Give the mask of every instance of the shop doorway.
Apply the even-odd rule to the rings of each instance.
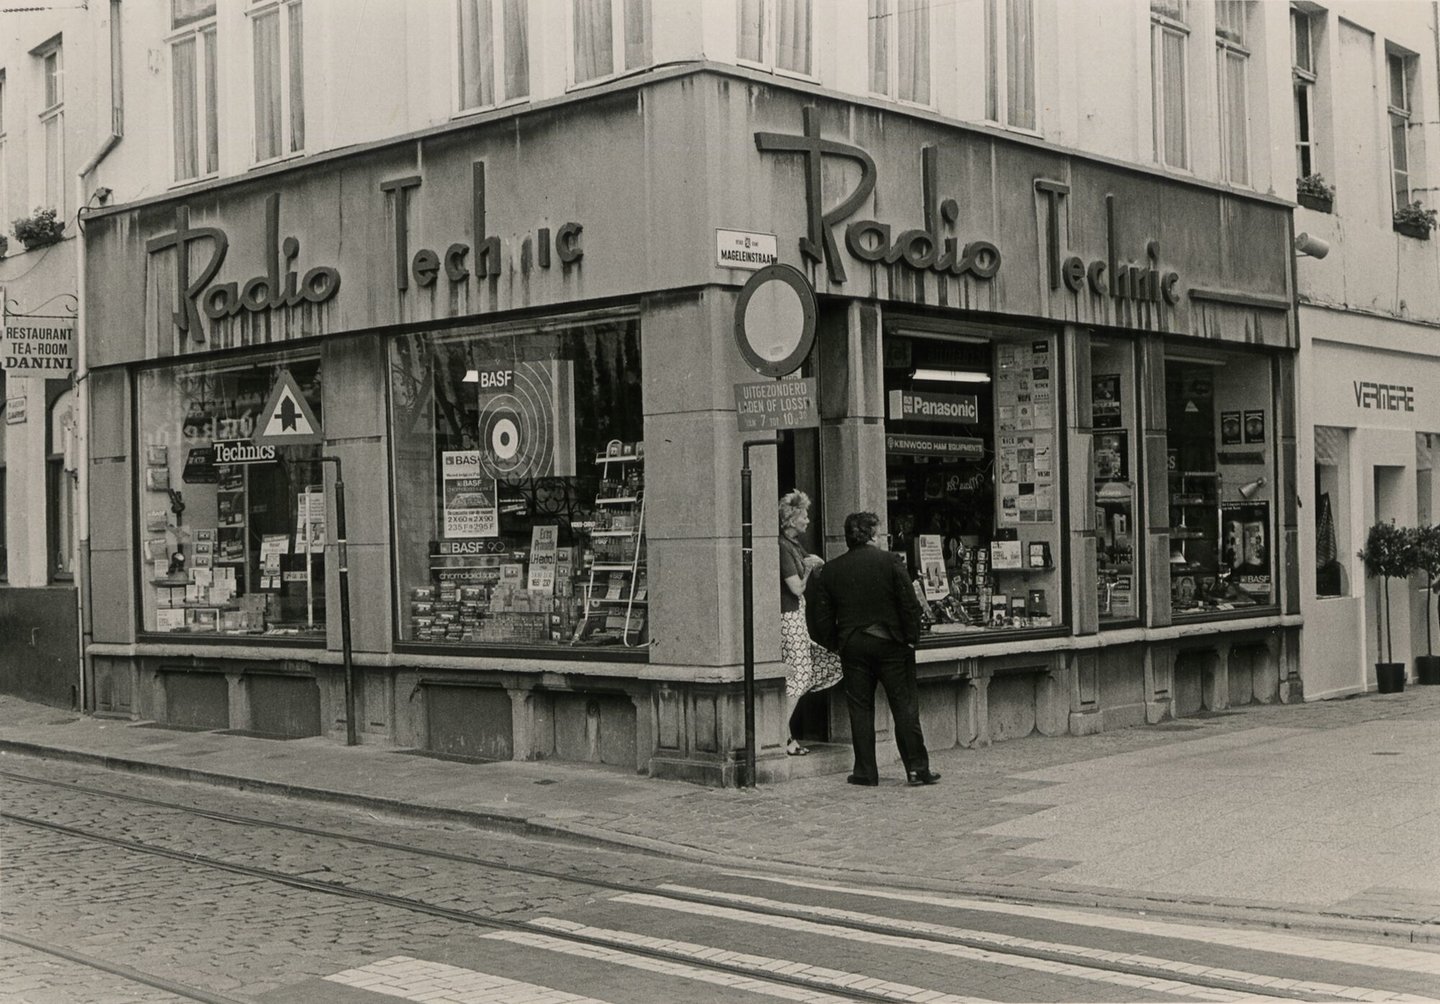
[[[811,499],[810,524],[802,539],[806,551],[828,557],[824,544],[826,520],[824,506],[819,429],[782,430],[777,451],[777,485],[780,495],[797,488]],[[828,703],[838,688],[804,695],[798,703],[791,724],[791,734],[801,743],[830,741]],[[813,575],[809,590],[815,589],[816,581]]]
[[[1396,662],[1409,664],[1410,659],[1410,607],[1406,580],[1397,579],[1390,581],[1388,607],[1390,622],[1386,623],[1385,582],[1379,576],[1367,578],[1366,605],[1373,628],[1367,633],[1370,651],[1375,653],[1374,662]],[[1373,523],[1393,522],[1401,526],[1409,526],[1412,517],[1406,504],[1407,470],[1404,466],[1375,465],[1373,469]]]

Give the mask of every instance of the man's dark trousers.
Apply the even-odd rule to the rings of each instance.
[[[929,770],[928,752],[923,739],[918,710],[918,692],[909,647],[902,643],[857,631],[842,647],[843,684],[849,713],[855,762],[853,775],[865,781],[877,781],[879,776],[875,745],[874,704],[876,682],[883,683],[892,715],[895,740],[907,772]]]

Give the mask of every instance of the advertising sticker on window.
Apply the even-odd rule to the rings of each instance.
[[[444,512],[443,535],[448,539],[495,537],[499,533],[496,480],[482,473],[480,451],[468,450],[464,451],[443,451],[443,502]]]

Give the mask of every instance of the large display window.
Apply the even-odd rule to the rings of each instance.
[[[479,646],[641,649],[649,642],[649,600],[645,540],[645,465],[639,324],[632,315],[419,333],[396,338],[390,344],[394,509],[399,637],[403,642]]]
[[[1169,496],[1171,554],[1169,560],[1172,612],[1176,619],[1276,605],[1274,495],[1275,434],[1273,378],[1270,358],[1259,355],[1168,346],[1165,367],[1167,427],[1167,485]]]
[[[275,354],[242,362],[211,362],[142,370],[137,377],[138,422],[137,481],[138,544],[142,629],[149,632],[219,635],[325,638],[326,505],[319,445],[256,446],[252,439],[277,386],[287,375],[318,422],[321,412],[320,362],[314,355]],[[303,420],[292,403],[287,413],[293,422]]]
[[[1142,470],[1137,451],[1139,444],[1134,346],[1119,335],[1106,338],[1093,337],[1090,346],[1092,451],[1093,457],[1098,616],[1102,627],[1134,622],[1140,617],[1141,571],[1139,548],[1142,539],[1137,522],[1139,511],[1138,489]]]
[[[1052,628],[1064,623],[1060,526],[1062,476],[1059,464],[1059,366],[1056,339],[1047,333],[974,331],[947,325],[928,329],[899,323],[887,330],[884,349],[889,547],[905,556],[932,635],[956,635]]]

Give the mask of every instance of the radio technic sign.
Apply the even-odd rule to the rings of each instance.
[[[213,444],[214,455],[213,463],[220,465],[269,463],[276,461],[276,448],[272,445],[258,445],[249,440],[216,440]]]
[[[896,389],[889,392],[889,408],[888,417],[892,420],[911,420],[961,424],[974,424],[978,422],[978,401],[975,395],[956,395],[928,393]]]

